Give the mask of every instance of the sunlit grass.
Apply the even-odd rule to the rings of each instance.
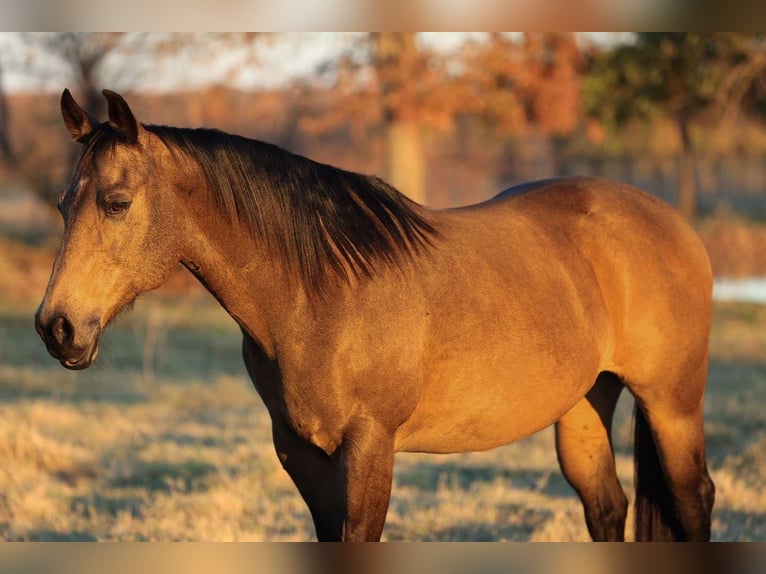
[[[240,332],[210,296],[196,291],[179,296],[148,295],[108,331],[97,365],[87,371],[71,374],[47,355],[30,321],[36,302],[0,301],[0,539],[15,540],[306,540],[314,537],[309,512],[273,453],[268,415],[245,374],[240,354]],[[384,540],[587,540],[580,503],[558,470],[550,428],[518,443],[489,452],[452,455],[399,454],[394,486]],[[713,536],[727,540],[766,540],[766,425],[762,415],[766,401],[766,307],[722,303],[715,308],[707,414],[707,426],[712,474],[718,486]],[[631,401],[624,395],[614,427],[619,476],[632,498]]]

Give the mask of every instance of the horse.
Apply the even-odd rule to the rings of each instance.
[[[555,424],[555,447],[563,475],[580,498],[589,535],[596,541],[624,541],[628,501],[616,473],[611,431],[614,407],[624,386],[635,398],[635,540],[709,540],[715,489],[706,466],[703,408],[711,321],[712,275],[707,253],[693,229],[673,208],[651,195],[623,183],[599,178],[570,177],[525,183],[484,202],[461,208],[434,210],[411,201],[383,180],[319,163],[267,143],[206,128],[191,129],[139,123],[123,96],[105,89],[109,121],[95,121],[65,89],[61,98],[61,113],[70,136],[84,147],[57,204],[65,222],[63,238],[34,323],[50,354],[68,369],[86,369],[97,356],[100,337],[113,318],[143,293],[161,286],[181,263],[198,278],[242,329],[245,367],[270,416],[276,455],[310,510],[318,540],[375,541],[381,538],[391,492],[395,452],[453,453],[493,449]]]

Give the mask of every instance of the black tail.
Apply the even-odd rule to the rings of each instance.
[[[685,535],[675,511],[675,503],[660,462],[655,441],[644,414],[637,405],[634,410],[635,429],[634,442],[635,480],[636,497],[635,506],[635,541],[670,541],[683,540]]]

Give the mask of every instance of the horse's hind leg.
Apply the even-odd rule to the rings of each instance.
[[[707,368],[703,363],[696,375],[686,380],[682,386],[667,385],[661,389],[644,388],[633,385],[639,404],[636,417],[636,540],[678,540],[705,541],[710,539],[711,515],[714,498],[714,486],[707,471],[703,427],[703,394]]]
[[[556,447],[562,473],[578,494],[583,504],[587,526],[592,539],[596,541],[624,541],[625,524],[627,512],[627,500],[617,477],[610,435],[612,418],[618,397],[623,387],[619,379],[610,373],[601,373],[590,392],[556,423]]]
[[[708,474],[705,459],[704,437],[702,431],[702,407],[690,412],[672,412],[661,409],[646,409],[646,413],[637,412],[637,439],[640,432],[638,425],[645,424],[640,419],[645,415],[652,430],[645,435],[649,438],[647,449],[658,448],[658,453],[645,457],[638,453],[636,479],[637,500],[636,505],[636,537],[637,541],[650,540],[675,540],[706,541],[710,539],[711,515],[714,498],[714,486]],[[660,471],[647,471],[641,468],[648,460],[650,468],[658,454]],[[644,449],[642,445],[637,445],[637,449]],[[652,437],[657,447],[651,444]]]

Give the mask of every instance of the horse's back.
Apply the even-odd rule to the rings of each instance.
[[[654,196],[630,185],[608,179],[585,177],[566,177],[524,183],[505,190],[486,203],[487,208],[507,210],[509,216],[526,218],[551,232],[558,230],[577,243],[579,248],[585,249],[584,254],[603,257],[613,253],[624,255],[635,254],[636,247],[645,246],[649,266],[662,268],[672,275],[677,271],[699,273],[698,279],[713,280],[708,257],[700,238],[686,220],[671,206]]]

